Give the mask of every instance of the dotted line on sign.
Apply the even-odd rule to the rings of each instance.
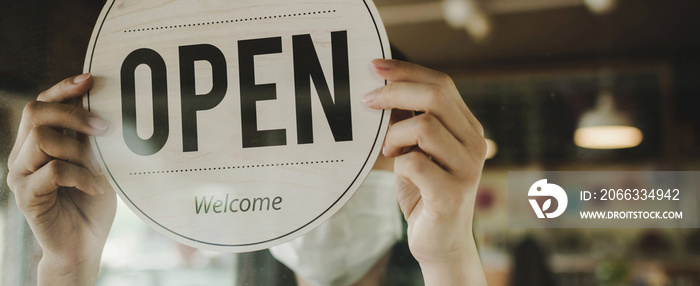
[[[282,14],[278,15],[274,15],[259,17],[243,18],[237,19],[206,22],[186,24],[170,25],[155,27],[124,30],[124,33],[128,33],[148,31],[163,30],[179,28],[202,26],[220,24],[255,21],[271,19],[284,18],[312,15],[334,13],[337,11],[335,10],[325,10],[321,11],[314,11],[298,13]]]
[[[199,172],[212,171],[223,170],[244,169],[257,168],[272,167],[285,166],[308,165],[317,164],[340,163],[344,162],[344,160],[323,160],[319,161],[294,162],[284,163],[279,163],[261,164],[247,165],[231,166],[219,167],[197,168],[182,169],[168,170],[152,171],[136,172],[129,173],[130,176],[141,175],[164,174],[176,173]]]

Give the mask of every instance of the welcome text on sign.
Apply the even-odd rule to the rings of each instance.
[[[229,212],[231,213],[242,212],[269,211],[271,207],[274,210],[281,210],[282,197],[277,196],[272,199],[268,197],[244,198],[234,198],[229,201],[229,196],[227,193],[224,199],[217,199],[213,196],[202,196],[201,198],[195,197],[195,214],[208,214],[210,210],[214,213],[225,213]]]
[[[334,31],[331,36],[334,96],[332,96],[310,35],[304,34],[292,36],[297,137],[298,144],[314,143],[311,103],[311,80],[314,85],[335,141],[353,141],[350,100],[347,31]],[[141,48],[130,53],[122,63],[120,75],[121,79],[122,118],[124,141],[130,150],[136,154],[144,156],[153,155],[163,148],[169,136],[169,116],[168,112],[167,67],[162,57],[153,49]],[[224,98],[228,89],[226,57],[217,47],[209,44],[179,46],[180,91],[183,144],[183,152],[198,151],[197,126],[197,112],[215,108]],[[286,129],[258,130],[256,101],[277,99],[275,83],[255,84],[255,74],[254,55],[282,53],[282,37],[238,40],[238,62],[239,66],[242,142],[242,148],[286,145]],[[135,71],[140,64],[150,67],[153,109],[153,133],[150,138],[142,139],[137,133]],[[195,61],[208,61],[212,68],[212,89],[207,93],[198,95],[195,91]]]

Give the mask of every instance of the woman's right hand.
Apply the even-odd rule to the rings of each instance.
[[[99,268],[99,260],[116,211],[116,195],[103,175],[97,162],[93,155],[86,135],[95,136],[103,134],[108,127],[107,123],[96,115],[71,102],[80,102],[80,98],[92,85],[93,79],[88,73],[64,80],[39,95],[36,101],[31,102],[25,107],[15,143],[8,161],[8,185],[14,194],[18,204],[43,251],[38,271],[39,285],[73,285],[94,284]],[[76,132],[78,138],[67,135]]]

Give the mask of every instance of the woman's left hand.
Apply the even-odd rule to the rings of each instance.
[[[392,83],[368,93],[362,99],[368,107],[378,109],[394,109],[385,142],[384,156],[395,159],[394,168],[397,178],[397,195],[400,207],[408,223],[408,239],[410,250],[421,266],[427,285],[486,285],[473,237],[472,226],[475,198],[486,155],[486,145],[483,128],[466,105],[450,77],[443,73],[403,61],[377,59],[372,62],[377,73]],[[415,117],[413,111],[423,111]]]

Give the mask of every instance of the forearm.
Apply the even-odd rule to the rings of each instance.
[[[484,273],[475,244],[471,242],[471,245],[462,253],[443,261],[428,262],[420,263],[426,286],[447,285],[462,285],[466,286],[477,285],[487,285]]]
[[[38,267],[38,286],[59,285],[74,285],[78,286],[89,285],[95,285],[100,267],[100,254],[87,260],[74,263],[67,262],[45,256],[40,261]]]

